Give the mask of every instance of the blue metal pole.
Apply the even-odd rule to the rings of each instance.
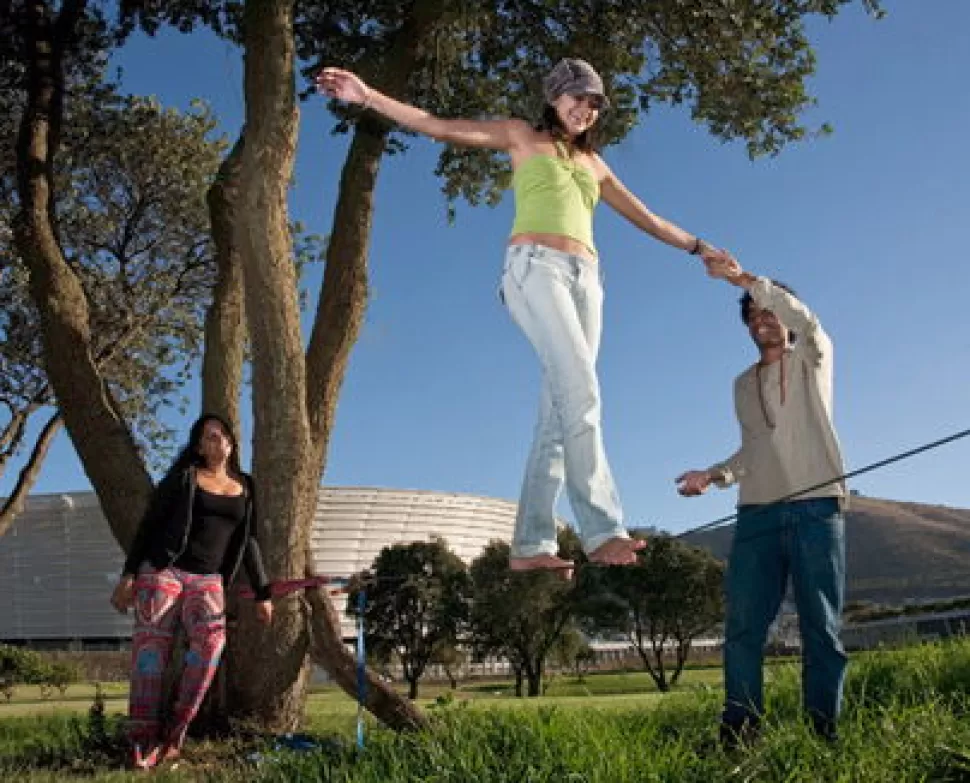
[[[358,594],[357,678],[358,701],[357,718],[357,746],[361,751],[364,746],[364,705],[366,693],[366,665],[364,631],[364,614],[366,603],[366,591],[362,586]]]

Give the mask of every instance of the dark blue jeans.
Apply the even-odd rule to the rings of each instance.
[[[802,635],[803,705],[818,727],[834,727],[840,709],[847,658],[839,638],[845,586],[844,520],[836,498],[823,498],[788,502],[773,507],[741,506],[727,571],[727,612],[724,655],[726,701],[723,722],[736,728],[749,721],[756,724],[763,709],[763,654],[768,630],[779,610],[790,576]]]

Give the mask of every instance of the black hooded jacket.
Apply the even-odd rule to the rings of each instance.
[[[171,566],[185,551],[191,530],[193,505],[197,483],[195,467],[168,475],[156,488],[147,512],[142,520],[124,565],[123,575],[135,575],[141,563],[147,560],[155,568],[161,569]],[[229,589],[238,572],[240,565],[244,565],[257,600],[269,600],[270,591],[256,534],[256,507],[254,483],[248,474],[242,474],[246,505],[243,523],[237,527],[229,541],[220,571],[225,589]]]

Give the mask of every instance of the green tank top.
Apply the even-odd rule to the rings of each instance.
[[[561,235],[578,240],[595,253],[592,226],[592,216],[600,194],[599,184],[592,172],[577,162],[567,158],[539,153],[532,156],[523,162],[513,174],[512,183],[515,200],[515,218],[511,234],[538,233]]]

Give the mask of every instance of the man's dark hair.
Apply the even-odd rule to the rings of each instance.
[[[747,326],[750,320],[750,311],[753,304],[753,296],[746,290],[740,299],[740,314],[742,322]],[[793,296],[797,298],[797,294],[791,287],[786,284],[774,279],[769,279],[773,286],[780,288]],[[794,332],[790,332],[789,342],[794,344],[796,337]]]

